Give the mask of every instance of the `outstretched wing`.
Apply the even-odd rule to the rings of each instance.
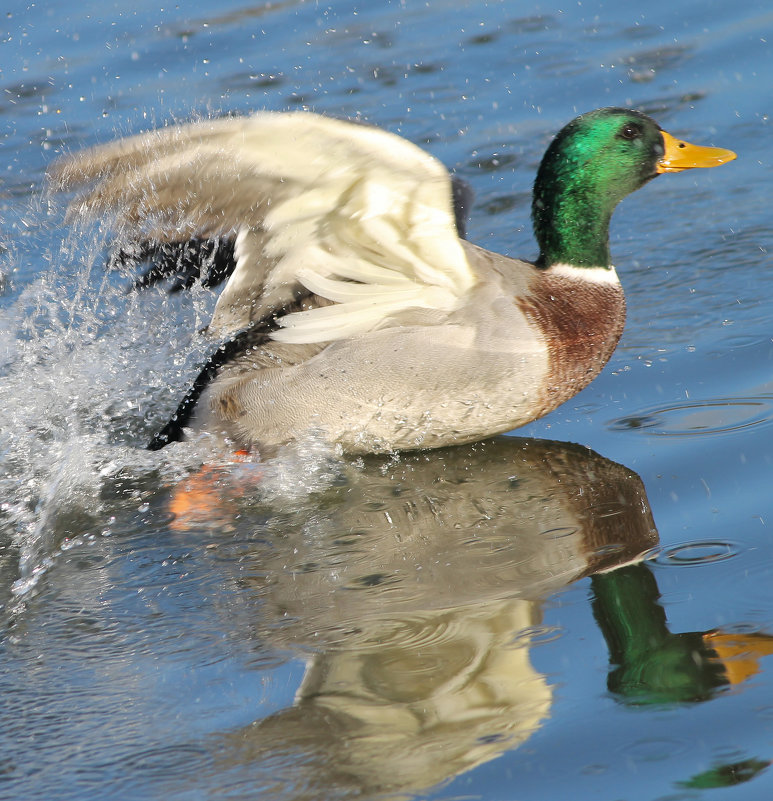
[[[400,137],[375,128],[303,112],[283,113],[261,112],[250,117],[213,120],[166,128],[79,153],[56,164],[50,175],[56,189],[87,188],[71,204],[69,213],[91,216],[111,214],[138,237],[157,242],[178,242],[193,238],[234,237],[236,266],[217,302],[210,328],[220,334],[230,334],[278,309],[303,288],[333,303],[278,317],[273,339],[290,343],[320,343],[382,327],[395,314],[412,307],[452,310],[475,281],[456,230],[450,175],[436,159]]]

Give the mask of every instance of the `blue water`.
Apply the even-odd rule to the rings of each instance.
[[[511,799],[769,799],[773,794],[773,494],[773,373],[770,76],[773,72],[773,12],[763,0],[620,3],[399,3],[135,4],[131,10],[97,2],[6,5],[0,27],[0,422],[0,797],[11,799],[321,799],[356,798]],[[551,134],[578,113],[609,104],[645,109],[674,135],[735,150],[740,158],[720,169],[663,176],[623,202],[613,220],[612,253],[628,297],[629,316],[622,342],[601,376],[574,400],[509,438],[476,447],[354,464],[332,461],[312,447],[287,451],[271,464],[221,469],[216,515],[182,522],[169,511],[176,492],[211,455],[190,444],[150,454],[141,449],[150,433],[170,414],[207,349],[196,334],[213,306],[211,296],[126,295],[126,276],[104,272],[106,231],[69,229],[61,200],[45,194],[45,168],[57,154],[193,116],[297,107],[367,120],[418,142],[468,181],[476,192],[468,238],[490,249],[527,257],[536,255],[528,221],[530,183]]]

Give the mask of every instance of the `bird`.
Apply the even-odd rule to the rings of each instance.
[[[271,111],[171,125],[61,157],[48,171],[53,191],[74,192],[66,218],[108,218],[125,244],[114,257],[121,263],[150,263],[135,285],[144,287],[177,274],[177,287],[223,284],[206,331],[214,348],[171,418],[147,446],[154,451],[199,431],[213,435],[228,448],[270,455],[282,446],[314,436],[345,454],[386,453],[463,444],[512,430],[544,416],[587,386],[611,358],[626,321],[624,292],[610,256],[609,227],[613,210],[622,199],[660,174],[720,165],[737,158],[731,150],[690,144],[667,133],[651,117],[633,109],[609,107],[581,114],[556,133],[541,161],[533,187],[531,217],[539,254],[533,262],[504,256],[468,242],[464,228],[472,192],[429,153],[404,138],[375,126],[304,111]]]

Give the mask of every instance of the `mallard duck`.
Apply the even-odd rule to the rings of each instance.
[[[201,279],[210,284],[225,281],[207,331],[221,341],[171,419],[148,446],[155,450],[193,430],[210,431],[239,448],[256,448],[265,453],[312,433],[352,454],[437,447],[477,440],[524,425],[548,413],[587,386],[609,359],[623,330],[626,301],[609,252],[609,222],[618,201],[661,173],[719,165],[736,158],[730,150],[690,145],[669,135],[644,113],[607,107],[578,116],[556,135],[541,162],[533,189],[532,220],[540,254],[534,263],[492,253],[464,240],[463,224],[470,196],[435,158],[398,136],[373,127],[304,112],[258,114],[169,127],[77,153],[55,164],[50,174],[55,189],[84,188],[70,206],[71,214],[112,217],[137,246],[120,257],[156,261],[138,283],[147,284],[178,269],[190,272],[192,257],[204,254],[211,269]]]

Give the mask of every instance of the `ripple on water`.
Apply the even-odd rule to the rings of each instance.
[[[668,761],[689,751],[690,744],[685,740],[666,737],[662,738],[654,737],[647,737],[626,745],[622,749],[626,756],[636,762],[643,762],[647,763]]]
[[[519,631],[512,641],[512,645],[523,645],[531,647],[538,645],[554,642],[567,634],[566,630],[563,626],[542,624],[529,626]]]
[[[718,343],[716,348],[709,352],[712,355],[723,355],[730,351],[739,349],[771,344],[771,339],[768,335],[760,333],[744,333],[722,338],[721,343]]]
[[[559,527],[547,530],[541,532],[541,536],[547,539],[561,539],[573,536],[577,534],[579,530],[577,527],[573,527]]]
[[[704,401],[686,401],[663,407],[657,407],[610,421],[607,425],[613,431],[643,430],[647,435],[664,436],[688,436],[714,434],[723,434],[768,423],[773,419],[773,399],[769,396],[753,396],[742,398],[717,399]]]
[[[716,540],[702,540],[661,547],[653,550],[647,559],[658,565],[668,567],[698,567],[730,559],[739,555],[744,551],[741,545],[730,541]]]

